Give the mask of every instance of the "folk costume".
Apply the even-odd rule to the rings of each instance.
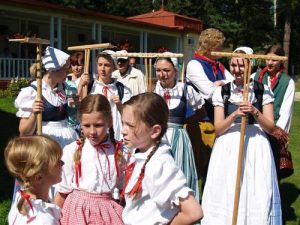
[[[115,187],[123,187],[123,178],[122,171],[124,170],[123,151],[122,147],[115,144],[108,140],[96,146],[92,146],[89,140],[85,139],[82,149],[82,153],[80,164],[75,166],[73,158],[75,152],[81,143],[78,141],[72,143],[64,148],[64,151],[62,159],[65,163],[63,167],[62,180],[56,187],[56,191],[64,194],[68,194],[63,206],[60,221],[62,225],[76,224],[80,225],[89,224],[123,224],[121,216],[123,207],[113,200],[112,195]]]
[[[197,163],[197,167],[198,177],[202,177],[205,178],[207,170],[211,149],[213,145],[215,138],[214,128],[213,124],[214,114],[213,107],[211,103],[211,99],[213,94],[217,87],[214,84],[215,81],[221,80],[227,83],[233,80],[233,76],[226,70],[222,64],[216,61],[210,59],[196,52],[189,62],[187,66],[186,75],[187,82],[195,86],[205,100],[205,108],[207,116],[199,121],[199,124],[194,123],[188,123],[186,128],[190,137],[193,147],[195,158]]]
[[[245,136],[243,164],[241,179],[241,188],[238,213],[237,224],[258,225],[278,225],[282,224],[282,219],[280,197],[274,160],[270,144],[265,133],[252,116],[248,114]],[[241,119],[239,116],[227,131],[216,139],[211,155],[207,177],[203,195],[202,204],[204,215],[201,225],[212,225],[210,224],[226,225],[231,224],[232,218],[234,199],[234,190],[236,179],[241,123]],[[240,102],[243,101],[242,87],[231,83],[231,93],[229,98],[226,117],[236,110]],[[219,106],[224,107],[224,101],[221,92],[222,87],[218,87],[215,92],[212,99],[214,106]],[[265,86],[261,105],[265,105],[274,102],[273,95],[269,88]],[[253,105],[258,104],[253,89],[253,83],[251,83],[249,94],[249,100]]]
[[[59,143],[62,148],[77,139],[77,135],[76,131],[68,125],[66,112],[67,102],[66,95],[62,84],[59,84],[56,88],[52,89],[46,82],[42,81],[42,94],[44,107],[44,111],[42,113],[42,130],[43,134],[48,135]],[[32,106],[36,98],[36,80],[31,85],[27,87],[22,89],[15,101],[15,106],[18,110],[16,114],[17,117],[27,118],[31,115],[32,111]]]
[[[187,186],[185,177],[180,169],[176,165],[170,153],[170,146],[163,144],[161,144],[149,161],[146,166],[144,175],[142,179],[140,177],[141,170],[148,156],[153,148],[148,149],[146,152],[141,152],[135,151],[128,165],[126,178],[125,195],[126,204],[122,216],[124,224],[136,225],[145,224],[143,225],[164,224],[168,224],[179,211],[180,198],[186,198],[192,190]],[[131,193],[134,186],[140,181],[141,183],[141,190],[137,193]]]
[[[188,135],[186,131],[183,127],[188,106],[194,111],[201,108],[204,104],[204,100],[198,92],[190,85],[185,84],[178,81],[173,88],[163,88],[158,80],[154,92],[158,94],[164,98],[169,108],[170,112],[168,123],[168,129],[162,141],[171,146],[171,154],[174,158],[177,165],[183,172],[187,180],[188,187],[192,189],[194,193],[195,198],[199,200],[199,194],[198,179],[195,161],[191,143]]]
[[[115,134],[115,139],[117,140],[121,140],[122,138],[121,132],[122,126],[121,119],[121,115],[116,105],[110,98],[114,95],[118,95],[120,99],[121,102],[123,103],[127,101],[131,98],[132,95],[130,90],[129,89],[129,88],[124,85],[122,85],[122,89],[123,96],[120,96],[120,92],[118,89],[117,84],[118,80],[117,82],[114,78],[113,82],[107,85],[102,82],[98,80],[95,80],[91,89],[90,95],[91,94],[101,94],[106,96],[110,102],[113,119],[113,126]]]
[[[30,197],[27,193],[22,191],[18,191],[16,195],[16,201],[14,201],[10,210],[8,217],[8,221],[9,225],[28,225],[26,224],[35,225],[59,225],[60,208],[53,203],[51,203],[45,202],[40,199],[30,199]],[[28,215],[22,215],[19,211],[17,207],[17,205],[21,197],[22,194],[24,199],[25,197],[25,204],[28,204]]]

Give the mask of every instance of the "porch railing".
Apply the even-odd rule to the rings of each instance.
[[[35,62],[35,59],[12,58],[11,58],[0,58],[0,79],[3,80],[7,80],[18,77],[27,78],[28,78],[31,76],[29,70],[31,64]]]

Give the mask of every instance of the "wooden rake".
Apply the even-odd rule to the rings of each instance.
[[[248,54],[238,53],[216,52],[211,52],[212,57],[213,56],[218,56],[230,58],[240,58],[244,59],[244,82],[243,99],[244,101],[248,101],[250,77],[251,73],[251,59],[262,59],[266,60],[267,59],[284,61],[288,60],[288,57],[282,56],[264,55]],[[234,202],[232,222],[232,225],[236,225],[237,223],[238,209],[239,205],[241,176],[243,163],[244,145],[245,135],[246,121],[246,117],[244,116],[242,117],[241,126],[240,139],[239,150],[237,170],[236,179],[235,191]]]
[[[50,43],[50,41],[45,39],[25,37],[26,38],[20,39],[9,39],[10,42],[18,42],[28,44],[36,44],[36,55],[37,71],[36,75],[37,87],[37,91],[36,100],[42,100],[42,74],[41,70],[42,66],[41,58],[42,54],[42,45],[49,45]],[[37,115],[37,134],[40,135],[42,134],[42,112],[39,112]]]
[[[71,46],[67,48],[70,51],[80,51],[84,50],[85,54],[84,65],[84,73],[88,73],[89,72],[90,56],[90,51],[93,49],[101,49],[108,48],[112,48],[116,47],[114,46],[109,43],[98,43],[100,44],[95,44],[76,46]],[[81,99],[82,97],[82,99],[87,96],[87,91],[88,93],[87,86],[86,84],[83,88]]]

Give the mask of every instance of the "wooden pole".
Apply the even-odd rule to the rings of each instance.
[[[36,100],[42,100],[42,74],[41,70],[42,66],[41,58],[42,46],[41,44],[37,44],[36,50],[37,72],[36,76],[37,86],[37,91]],[[37,115],[37,133],[38,135],[42,135],[42,112],[39,112]]]
[[[238,159],[237,170],[236,179],[235,192],[234,201],[233,212],[232,225],[236,225],[237,223],[238,209],[239,205],[240,191],[241,176],[243,164],[244,146],[245,137],[245,133],[247,118],[246,116],[243,116],[241,122],[241,128],[239,150]],[[244,62],[244,80],[243,101],[247,101],[248,99],[251,70],[251,64],[249,59],[245,59]]]
[[[149,60],[149,88],[151,92],[152,90],[152,58],[147,59]]]
[[[26,38],[20,39],[9,39],[10,42],[17,42],[31,44],[36,44],[36,56],[37,70],[36,77],[37,85],[37,89],[36,100],[42,100],[42,74],[41,70],[42,66],[41,58],[42,52],[42,45],[49,45],[50,43],[50,41],[45,39],[25,37]],[[37,134],[40,135],[42,134],[42,112],[39,112],[37,115],[37,125],[36,123],[37,129]]]
[[[149,86],[149,80],[148,65],[148,61],[147,63],[148,59],[146,58],[144,58],[144,61],[145,73],[147,85],[147,90],[150,91]]]
[[[90,49],[85,49],[85,53],[84,68],[84,73],[89,73],[90,56]],[[81,98],[82,99],[87,96],[88,92],[87,94],[88,90],[88,86],[86,84],[83,88]]]
[[[185,64],[183,60],[183,62],[181,72],[181,82],[184,82],[185,80]]]

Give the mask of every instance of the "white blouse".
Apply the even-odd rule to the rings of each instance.
[[[17,192],[16,195],[16,202],[15,200],[9,212],[8,219],[9,225],[28,225],[26,224],[35,225],[59,225],[60,209],[59,207],[52,203],[48,203],[43,201],[40,199],[30,199],[30,201],[33,207],[33,211],[28,205],[29,211],[28,216],[25,216],[21,214],[18,210],[17,205],[21,197],[19,192]]]
[[[210,81],[207,76],[205,72],[201,63],[196,60],[190,60],[187,66],[186,75],[187,80],[194,84],[198,89],[202,95],[203,99],[211,100],[213,94],[217,86],[214,85],[214,82]],[[225,69],[225,78],[224,83],[226,83],[230,82],[234,80],[234,78],[230,72]]]
[[[230,97],[228,101],[234,104],[239,105],[239,103],[243,101],[243,91],[242,86],[238,86],[233,83],[235,82],[231,82],[231,86],[230,90],[231,92]],[[264,85],[264,90],[262,102],[262,105],[265,105],[274,102],[274,97],[273,93],[267,85]],[[218,87],[214,93],[212,99],[212,101],[214,106],[219,106],[224,107],[223,98],[221,94],[221,91],[222,87]],[[249,101],[253,104],[257,102],[253,88],[253,81],[250,85],[250,88],[248,97]]]
[[[122,164],[119,170],[120,174],[118,178],[116,167],[114,155],[115,149],[114,144],[109,140],[103,143],[109,146],[108,148],[104,148],[96,150],[95,146],[92,146],[88,139],[85,139],[84,145],[82,149],[81,164],[81,176],[79,179],[79,185],[77,188],[75,177],[75,164],[73,158],[75,152],[78,148],[76,142],[74,142],[68,145],[63,149],[63,153],[62,160],[64,163],[62,175],[62,180],[59,184],[55,185],[57,191],[64,194],[70,193],[73,189],[77,189],[85,191],[91,193],[112,193],[115,187],[122,187],[123,183],[123,175]],[[104,150],[106,153],[105,155]]]
[[[28,87],[22,88],[21,91],[17,97],[15,101],[15,106],[18,110],[16,114],[17,116],[18,117],[27,118],[31,115],[32,111],[32,106],[36,98],[36,91],[33,87],[29,86]],[[52,105],[57,107],[62,105],[66,103],[66,97],[65,93],[63,89],[63,85],[59,84],[57,88],[52,89],[46,82],[42,81],[42,94],[45,99]],[[35,81],[30,84],[36,87],[37,83],[36,81]]]
[[[170,146],[162,144],[159,147],[146,165],[145,174],[142,184],[142,191],[134,198],[129,198],[128,194],[136,183],[140,174],[141,169],[151,150],[150,149],[143,153],[135,153],[131,158],[131,163],[135,163],[134,169],[131,177],[125,190],[125,195],[126,205],[123,211],[122,218],[125,224],[138,225],[142,224],[146,225],[161,224],[168,224],[177,213],[179,210],[180,198],[185,198],[193,191],[187,187],[186,180],[183,173],[176,165],[173,158],[170,153]]]
[[[122,138],[121,132],[122,126],[121,119],[121,115],[116,105],[111,99],[112,95],[117,95],[118,97],[118,91],[116,85],[116,81],[110,84],[106,85],[103,83],[97,80],[95,80],[91,90],[90,94],[100,94],[104,95],[103,87],[106,86],[108,87],[107,96],[111,106],[112,115],[113,119],[113,126],[115,134],[115,139],[117,140],[121,140]],[[123,103],[129,100],[132,96],[130,91],[129,88],[124,85],[124,95],[122,99],[122,103]]]

